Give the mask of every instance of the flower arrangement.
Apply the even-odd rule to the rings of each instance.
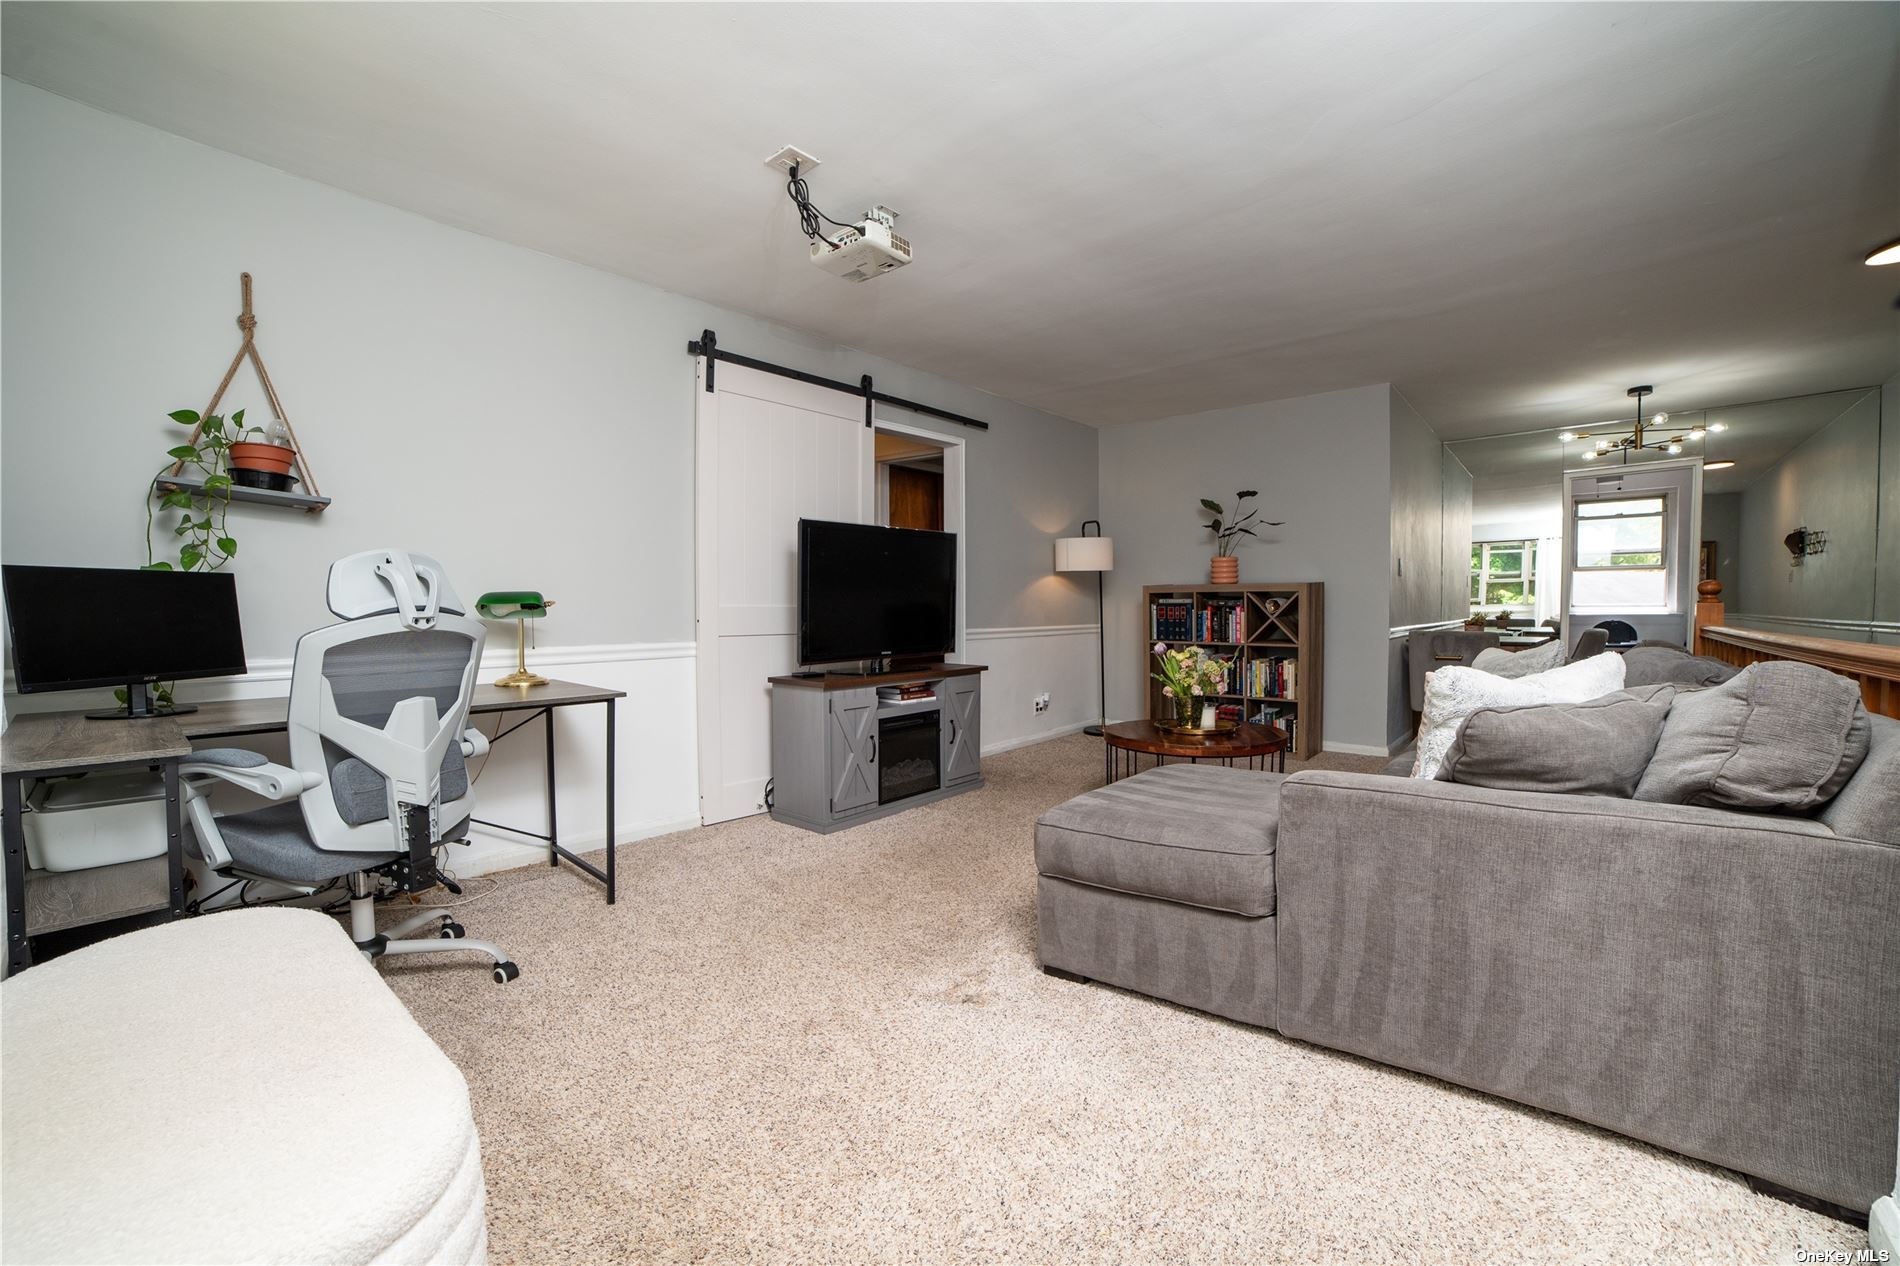
[[[1152,648],[1158,670],[1152,674],[1153,679],[1161,683],[1163,696],[1172,702],[1178,719],[1184,724],[1194,725],[1201,697],[1216,694],[1226,681],[1227,664],[1211,656],[1199,645],[1170,650],[1165,642],[1156,642]]]

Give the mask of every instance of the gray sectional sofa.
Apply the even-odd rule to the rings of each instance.
[[[1046,813],[1036,830],[1040,961],[1053,974],[1098,980],[1571,1116],[1861,1212],[1893,1186],[1900,1100],[1900,723],[1874,716],[1862,729],[1866,754],[1841,791],[1810,815],[1481,787],[1392,776],[1312,771],[1283,776],[1192,764],[1165,766],[1088,793]]]

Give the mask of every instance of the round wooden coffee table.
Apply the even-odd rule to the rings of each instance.
[[[1115,723],[1104,727],[1105,767],[1108,783],[1138,771],[1140,755],[1152,755],[1157,766],[1167,757],[1192,761],[1219,761],[1231,767],[1238,759],[1249,768],[1267,771],[1271,760],[1274,772],[1284,773],[1287,736],[1280,729],[1243,723],[1231,733],[1207,736],[1169,733],[1157,728],[1150,720]]]

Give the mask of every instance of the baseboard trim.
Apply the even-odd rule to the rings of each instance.
[[[1338,754],[1388,757],[1395,753],[1388,745],[1372,745],[1325,741],[1322,746],[1323,751]]]
[[[482,852],[474,866],[456,869],[459,875],[485,874],[521,868],[532,865],[548,866],[547,845],[527,842],[476,825],[471,828],[471,834],[481,841]],[[617,831],[617,843],[622,845],[698,828],[702,825],[697,817],[666,821],[624,824]],[[572,852],[583,853],[603,848],[606,835],[601,829],[562,835],[562,846]]]
[[[1091,719],[1061,726],[1054,729],[1003,741],[993,745],[986,745],[981,748],[981,754],[986,757],[1038,744],[1058,738],[1079,733],[1089,726],[1098,724],[1097,720]]]

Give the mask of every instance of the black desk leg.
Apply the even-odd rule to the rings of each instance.
[[[170,919],[180,919],[187,913],[185,896],[182,827],[182,813],[179,768],[177,760],[169,760],[163,764],[168,838],[167,860]]]
[[[606,710],[605,725],[605,806],[606,900],[610,906],[616,901],[616,812],[615,801],[616,779],[616,700],[608,699],[603,702]]]
[[[554,709],[550,707],[543,710],[545,726],[545,771],[547,834],[550,847],[550,867],[559,867],[556,786],[556,755]]]
[[[7,947],[6,975],[10,975],[31,965],[31,954],[27,939],[24,903],[25,881],[25,845],[22,815],[22,775],[13,774],[0,779],[0,812],[4,812],[5,895]]]

